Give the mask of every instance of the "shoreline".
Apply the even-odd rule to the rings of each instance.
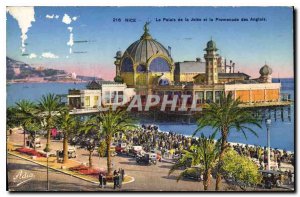
[[[228,142],[232,148],[232,146],[234,146],[238,145],[244,147],[247,145],[249,147],[259,147],[263,148],[264,146],[259,145],[247,144],[243,143],[235,142],[228,141]],[[275,150],[275,149],[281,151],[281,152],[286,151],[288,155],[289,154],[294,154],[294,151],[287,150],[276,148],[270,147],[270,149]],[[189,138],[197,139],[199,137],[194,136],[194,138],[192,135],[182,134],[176,132],[172,132],[178,135],[181,135],[186,137]],[[161,130],[160,129],[158,125],[154,125],[158,127],[158,132],[165,133],[170,133],[169,131],[165,131]],[[141,128],[142,124],[139,124],[139,127]]]
[[[76,83],[74,84],[81,83],[79,84],[84,83],[88,83],[88,81],[28,81],[14,82],[8,81],[7,80],[6,85],[17,84],[30,84],[34,83],[39,84],[56,83],[63,83],[61,84],[70,83]]]

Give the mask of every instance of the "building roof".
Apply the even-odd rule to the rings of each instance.
[[[175,74],[190,73],[205,73],[205,62],[195,61],[186,61],[182,62],[176,62],[175,65]]]
[[[259,83],[255,80],[254,80],[250,79],[252,80],[237,80],[226,83],[227,84],[255,84]]]
[[[218,73],[218,77],[221,78],[238,78],[242,77],[249,78],[250,76],[244,73]]]
[[[98,81],[94,80],[90,82],[89,82],[86,87],[87,87],[87,89],[95,90],[103,88],[102,87],[102,85],[107,84],[123,84],[121,83],[120,83],[112,81]]]
[[[144,33],[139,40],[136,41],[129,46],[126,50],[124,54],[125,56],[127,52],[127,54],[130,55],[134,62],[135,63],[146,63],[149,59],[151,57],[154,55],[159,54],[171,59],[171,56],[166,48],[160,43],[154,39],[152,37],[149,32],[149,31],[148,27],[144,28]]]

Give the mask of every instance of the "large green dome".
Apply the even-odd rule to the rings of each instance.
[[[130,45],[126,50],[124,54],[128,55],[127,54],[132,58],[135,63],[146,63],[149,59],[151,57],[154,55],[159,55],[157,54],[164,56],[168,58],[172,58],[171,57],[167,49],[160,43],[152,38],[149,34],[147,35],[144,34],[141,38]]]

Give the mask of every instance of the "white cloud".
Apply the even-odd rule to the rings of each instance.
[[[76,16],[75,16],[71,18],[73,19],[71,20],[75,21],[79,18]]]
[[[62,21],[62,22],[66,24],[70,24],[72,21],[72,20],[69,15],[65,14],[64,15]]]
[[[46,18],[51,19],[55,18],[54,17],[54,14],[50,15],[49,16],[47,13]]]
[[[38,56],[34,53],[30,53],[28,57],[30,59],[38,58],[36,57]]]
[[[42,52],[42,57],[47,58],[52,58],[50,59],[57,58],[58,58],[58,56],[50,52],[44,52],[43,54]]]
[[[72,48],[70,47],[69,49],[69,53],[72,54]]]
[[[35,22],[35,14],[34,7],[7,7],[7,10],[6,10],[11,16],[17,20],[19,27],[21,30],[21,39],[22,43],[21,48],[23,54],[25,51],[25,42],[28,37],[27,38],[27,33],[29,29],[32,25],[30,24],[33,22]]]
[[[73,27],[68,27],[68,29],[71,33],[73,29]]]
[[[59,17],[59,15],[53,15],[55,14],[50,15],[48,14],[47,13],[46,18],[51,19],[58,19]]]
[[[69,42],[68,40],[67,45],[72,47],[74,43],[73,38],[73,33],[70,33]]]
[[[66,56],[67,60],[69,57],[70,56]]]

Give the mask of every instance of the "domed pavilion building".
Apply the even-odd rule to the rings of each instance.
[[[70,109],[73,109],[77,113],[86,113],[77,109],[93,110],[97,111],[97,107],[104,105],[114,105],[116,101],[120,101],[125,96],[129,102],[135,95],[140,95],[143,100],[148,95],[152,94],[159,95],[162,99],[167,95],[167,99],[178,98],[177,103],[182,103],[182,95],[189,95],[187,103],[191,104],[192,101],[199,105],[204,105],[205,103],[220,102],[221,95],[231,93],[235,99],[239,99],[248,106],[255,106],[254,103],[260,103],[256,106],[260,106],[277,105],[280,100],[280,94],[281,83],[272,83],[272,70],[268,65],[264,65],[259,71],[260,77],[256,79],[250,79],[250,75],[237,71],[235,64],[231,59],[228,64],[217,52],[218,50],[216,42],[211,39],[207,42],[204,50],[203,59],[196,57],[194,61],[174,62],[169,51],[159,42],[152,38],[149,32],[149,23],[144,24],[144,31],[140,38],[128,46],[124,53],[118,51],[115,57],[116,75],[113,82],[96,81],[90,82],[85,90],[69,90],[68,101]]]
[[[134,42],[127,48],[123,54],[121,51],[118,51],[115,58],[116,58],[115,64],[116,66],[116,76],[115,81],[124,82],[129,88],[134,87],[139,95],[145,95],[152,92],[152,84],[155,83],[155,80],[163,75],[167,79],[172,83],[174,79],[174,63],[172,58],[168,50],[159,42],[152,38],[149,32],[148,23],[144,24],[144,32],[140,39]]]

